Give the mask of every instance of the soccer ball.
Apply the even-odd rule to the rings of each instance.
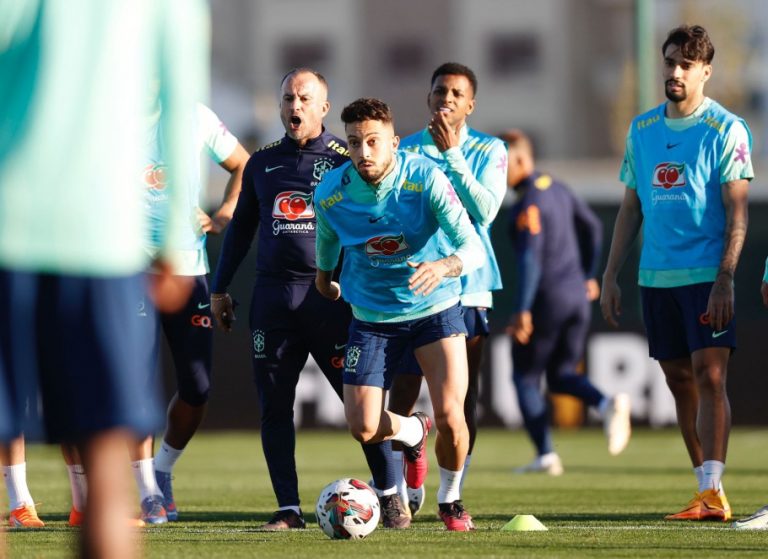
[[[319,525],[325,534],[333,539],[361,539],[372,533],[378,524],[380,513],[380,507],[378,497],[374,491],[365,483],[357,479],[347,478],[334,481],[325,487],[322,491],[316,505],[316,515]]]
[[[424,504],[425,498],[425,490],[423,485],[417,489],[407,488],[408,501],[408,505],[412,516],[415,516],[422,508]]]

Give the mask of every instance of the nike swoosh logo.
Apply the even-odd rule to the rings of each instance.
[[[369,218],[369,223],[375,223],[382,219],[383,219],[384,216],[380,216],[376,218],[370,217]]]
[[[265,173],[269,173],[277,169],[285,167],[282,165],[277,165],[279,166],[271,167],[265,167]]]
[[[672,143],[667,143],[666,146],[667,149],[671,149],[679,145],[680,145],[681,142],[677,142],[679,143],[670,144]]]
[[[722,330],[724,331],[717,332],[713,332],[712,334],[712,338],[717,338],[723,335],[729,331],[727,330]]]
[[[337,345],[336,343],[334,346],[335,350],[340,350],[344,348],[348,344]]]
[[[197,307],[199,308],[197,309],[204,309],[210,306],[210,303],[206,304],[198,303]]]

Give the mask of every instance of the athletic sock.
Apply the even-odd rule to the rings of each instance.
[[[361,444],[363,449],[369,469],[371,472],[375,486],[379,488],[392,488],[396,486],[395,466],[391,458],[392,450],[392,442],[389,440],[373,444]]]
[[[411,447],[416,445],[422,440],[424,433],[424,427],[418,417],[412,416],[408,417],[398,416],[400,420],[400,430],[391,438],[394,440],[399,441],[406,445]]]
[[[157,484],[154,472],[153,458],[151,458],[131,462],[132,469],[140,494],[140,500],[143,501],[148,497],[157,496],[162,496],[162,493]]]
[[[394,465],[396,486],[401,499],[404,503],[408,503],[408,492],[403,470],[403,451],[392,451],[392,461]]]
[[[27,486],[26,467],[26,462],[22,463],[3,467],[3,475],[6,486],[9,499],[10,511],[25,505],[35,505]]]
[[[295,506],[289,506],[279,507],[278,511],[279,510],[281,511],[285,510],[289,510],[294,511],[297,515],[302,516],[303,516],[302,512],[299,506]]]
[[[698,466],[693,468],[693,470],[697,480],[698,490],[699,493],[703,492],[707,488],[704,481],[704,471],[703,466]]]
[[[167,473],[172,472],[174,466],[184,451],[184,449],[176,449],[171,447],[164,439],[154,458],[154,466],[155,470]]]
[[[464,465],[463,472],[460,483],[460,492],[463,492],[464,483],[467,477],[470,466],[472,455],[468,454],[465,460]]]
[[[75,464],[73,465],[67,465],[69,479],[72,499],[72,506],[79,512],[84,512],[87,501],[87,479],[84,468],[81,464]]]
[[[437,495],[437,500],[438,504],[446,503],[450,503],[461,499],[461,491],[460,486],[462,477],[463,469],[457,471],[453,471],[440,467],[440,486]]]
[[[705,460],[702,465],[703,473],[703,482],[704,490],[713,489],[721,489],[721,480],[725,467],[725,463],[715,460]]]

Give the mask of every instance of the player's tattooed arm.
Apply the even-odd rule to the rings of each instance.
[[[460,257],[452,255],[445,258],[430,262],[424,262],[418,263],[409,261],[408,265],[416,270],[409,279],[409,288],[416,294],[429,295],[439,284],[444,277],[456,277],[460,276],[463,268],[463,263]]]
[[[456,277],[460,276],[463,268],[463,263],[461,259],[455,255],[451,255],[447,257],[442,259],[437,262],[442,262],[447,268],[448,270],[444,277]]]
[[[748,221],[748,180],[737,180],[722,184],[722,196],[726,214],[726,221],[724,247],[718,273],[710,294],[707,311],[710,318],[710,323],[715,330],[722,330],[734,316],[734,298],[733,281],[735,272],[746,237]]]

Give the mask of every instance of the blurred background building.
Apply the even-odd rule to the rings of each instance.
[[[761,0],[401,0],[212,0],[212,108],[251,151],[284,135],[278,113],[279,81],[294,66],[311,66],[328,78],[332,108],[326,123],[331,132],[344,136],[338,115],[345,104],[361,96],[378,96],[393,106],[398,134],[407,135],[423,127],[428,119],[426,100],[431,73],[441,62],[456,61],[471,66],[479,78],[478,106],[470,121],[473,127],[493,134],[511,127],[524,128],[534,139],[540,167],[558,175],[589,201],[604,221],[607,246],[623,188],[617,179],[627,127],[634,114],[663,101],[660,46],[669,30],[682,22],[705,25],[716,47],[714,74],[705,92],[748,121],[754,136],[754,164],[757,177],[751,188],[750,231],[736,279],[740,346],[732,362],[729,384],[736,423],[768,422],[762,403],[768,393],[768,376],[755,367],[765,361],[765,323],[768,313],[760,304],[758,290],[768,246],[768,202],[763,162],[768,154],[768,4]],[[654,424],[674,422],[674,408],[657,365],[648,360],[635,282],[636,256],[627,263],[622,274],[625,312],[622,332],[608,332],[597,310],[587,357],[587,372],[600,386],[627,390],[634,395],[636,419]],[[243,304],[236,333],[216,337],[216,383],[208,426],[247,426],[257,421],[255,391],[251,386],[246,322],[253,268],[245,263],[232,290]],[[492,321],[495,332],[485,363],[484,420],[511,424],[520,420],[511,391],[508,341],[502,333],[515,279],[506,236],[506,213],[503,208],[493,229],[494,242],[503,269],[505,290],[498,294]],[[310,365],[298,393],[297,423],[343,423],[339,403]],[[211,174],[210,198],[219,200],[226,176]],[[213,263],[221,240],[209,238]]]

